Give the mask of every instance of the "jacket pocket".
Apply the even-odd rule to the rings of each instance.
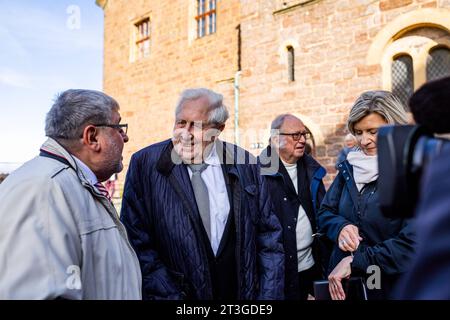
[[[191,291],[183,273],[168,269],[169,273],[180,291],[182,296],[186,298],[191,296]]]
[[[255,184],[251,184],[244,187],[244,188],[247,193],[253,196],[256,196],[257,190],[256,186]]]
[[[255,184],[251,184],[244,187],[245,193],[245,199],[242,200],[247,203],[248,207],[244,206],[246,209],[247,207],[250,212],[246,212],[246,214],[250,214],[252,223],[256,225],[259,223],[259,214],[260,216],[259,207],[259,200],[258,195],[257,188]]]

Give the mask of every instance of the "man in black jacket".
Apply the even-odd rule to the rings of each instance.
[[[223,96],[210,90],[201,88],[183,91],[176,109],[173,138],[150,146],[133,155],[126,178],[121,217],[140,262],[143,276],[143,298],[148,299],[188,299],[192,300],[227,299],[283,299],[284,261],[281,226],[270,205],[270,197],[255,160],[248,152],[233,145],[220,141],[216,138],[224,128],[229,113],[222,102]]]
[[[321,279],[324,272],[321,259],[326,258],[326,252],[321,256],[319,252],[319,243],[317,232],[315,215],[325,193],[325,189],[322,180],[326,173],[325,169],[310,156],[305,153],[306,142],[310,135],[301,120],[291,114],[283,114],[276,117],[272,123],[271,145],[259,155],[262,167],[262,173],[266,176],[275,211],[283,227],[283,236],[285,255],[285,299],[307,299],[308,294],[313,294],[313,281]]]

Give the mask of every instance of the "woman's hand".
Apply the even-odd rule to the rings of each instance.
[[[329,283],[329,289],[332,300],[345,300],[345,293],[342,286],[342,279],[346,279],[350,277],[351,273],[351,267],[350,265],[353,260],[353,256],[349,256],[342,259],[333,270],[328,277]]]
[[[350,224],[344,227],[341,231],[338,237],[338,244],[339,248],[343,251],[349,251],[351,252],[356,251],[362,238],[359,235],[359,231],[357,226]]]

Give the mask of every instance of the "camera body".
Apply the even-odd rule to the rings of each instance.
[[[404,126],[384,126],[379,129],[377,138],[379,175],[378,181],[379,185],[379,201],[380,209],[385,216],[391,218],[406,218],[413,217],[419,194],[420,183],[423,171],[433,157],[445,150],[450,150],[450,141],[448,140],[435,138],[432,132],[428,130],[423,126],[406,125]]]

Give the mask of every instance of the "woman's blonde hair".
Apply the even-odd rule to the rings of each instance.
[[[355,134],[354,127],[362,118],[373,113],[377,113],[385,119],[388,124],[408,124],[408,117],[403,104],[395,95],[388,91],[380,90],[376,90],[374,91],[368,91],[361,94],[355,102],[350,111],[347,123],[348,129],[354,136]]]

